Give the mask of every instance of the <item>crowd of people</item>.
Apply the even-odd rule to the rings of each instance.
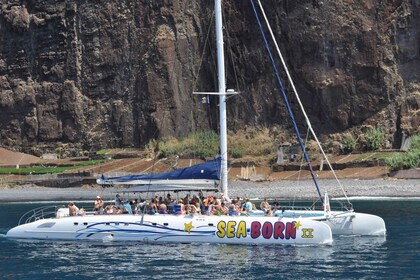
[[[266,216],[273,216],[273,210],[266,198],[261,201],[259,209],[247,198],[242,198],[230,199],[222,193],[217,197],[209,194],[206,198],[201,192],[192,196],[188,193],[184,198],[178,199],[173,199],[169,193],[165,198],[156,196],[149,201],[143,200],[139,202],[138,199],[124,201],[118,193],[116,196],[115,203],[109,203],[105,206],[101,197],[98,195],[93,204],[93,209],[95,214],[143,214],[187,214],[194,215],[198,214],[215,215],[228,215],[232,216],[243,215],[247,216],[258,210],[262,210]],[[81,215],[81,212],[74,203],[69,203],[68,207],[70,216]]]

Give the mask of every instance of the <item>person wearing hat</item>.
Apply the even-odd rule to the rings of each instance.
[[[94,202],[94,210],[96,214],[103,214],[103,208],[104,202],[100,196],[97,196]]]

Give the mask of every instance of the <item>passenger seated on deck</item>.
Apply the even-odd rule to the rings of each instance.
[[[127,210],[122,206],[113,206],[115,207],[113,213],[116,214],[123,214],[125,213],[123,212]]]
[[[249,213],[247,208],[245,207],[243,207],[240,212],[240,216],[249,216]]]
[[[189,205],[186,210],[187,214],[189,214],[193,216],[194,215],[198,214],[199,212],[196,206],[194,205]]]
[[[266,198],[264,198],[260,205],[261,210],[265,212],[266,214],[270,209],[271,211],[271,207]]]
[[[104,214],[110,214],[111,208],[112,210],[112,205],[110,204],[108,204],[104,209]]]
[[[229,210],[224,201],[223,203],[222,201],[221,206],[219,210],[221,214],[222,215],[227,215],[229,212]]]
[[[128,202],[124,202],[123,207],[123,209],[124,207],[123,212],[129,214],[133,214],[132,208],[129,202],[127,201]]]
[[[228,210],[228,215],[231,216],[236,216],[240,213],[239,212],[236,208],[236,206],[233,202],[232,200],[232,204],[228,207],[229,212]]]
[[[210,205],[211,205],[212,200],[212,196],[210,195],[208,195],[206,199],[203,200],[203,209],[205,213],[207,213]]]
[[[215,200],[211,202],[209,206],[207,214],[210,215],[216,215],[218,212],[220,208],[217,204],[217,203]]]
[[[103,214],[103,208],[104,202],[101,198],[100,196],[97,196],[95,201],[94,202],[94,208],[95,214]]]
[[[167,213],[167,208],[166,204],[162,203],[159,205],[159,212],[157,213],[162,214],[167,214],[168,212]]]
[[[280,209],[280,204],[277,200],[276,198],[273,203],[273,208],[277,210],[278,209]]]
[[[149,212],[149,214],[153,214],[151,215],[158,213],[158,209],[156,204],[157,202],[157,201],[154,197],[149,204],[148,208]]]
[[[244,206],[247,210],[248,214],[252,212],[253,210],[253,205],[249,200],[249,198],[246,198],[245,200],[245,204]]]
[[[75,216],[79,214],[79,208],[72,202],[71,201],[68,205],[69,212],[69,216]]]
[[[182,199],[177,202],[179,203],[175,203],[173,206],[174,208],[174,214],[185,214],[185,207],[183,203],[182,204],[183,200]]]

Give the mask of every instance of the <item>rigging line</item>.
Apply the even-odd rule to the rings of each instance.
[[[213,25],[214,15],[215,15],[213,10],[211,18],[211,20],[207,33],[205,43],[203,49],[203,51],[201,55],[198,69],[197,74],[197,75],[195,78],[193,85],[193,92],[196,88],[196,87],[198,80],[199,75],[203,61],[204,56],[207,44],[209,41],[210,32]]]
[[[333,174],[335,179],[340,187],[348,203],[352,206],[351,202],[350,202],[344,189],[334,170],[319,141],[314,131],[304,108],[297,93],[297,91],[287,67],[276,40],[261,3],[260,0],[258,0],[259,5],[268,28],[275,45],[285,71],[289,81],[291,85],[297,100],[300,106],[308,126],[318,145],[323,156],[327,162],[328,165]]]
[[[302,169],[304,158],[301,158],[300,165],[299,173],[299,177],[298,177],[300,181],[300,177],[302,170]],[[309,136],[309,128],[306,134],[305,142],[304,146],[305,145],[306,148]]]
[[[207,32],[207,33],[203,49],[200,59],[198,70],[193,83],[193,91],[195,91],[197,86],[199,75],[202,65],[204,58],[206,48],[209,41],[210,33],[210,32],[212,28],[215,15],[215,11],[213,10],[212,12],[211,19]],[[210,123],[210,128],[214,127],[213,126],[213,122],[212,121],[210,104],[207,103],[207,108],[209,116],[210,115],[209,119]],[[212,47],[210,46],[209,46],[210,48]]]
[[[233,57],[232,45],[231,43],[229,31],[229,26],[228,24],[225,24],[226,28],[225,28],[227,35],[227,40],[229,51],[231,61],[235,79],[236,85],[237,90],[239,90],[239,83],[236,68]],[[224,12],[222,13],[223,17],[223,21],[226,23],[227,23],[227,21],[225,17],[225,13]],[[228,99],[227,97],[226,100]],[[232,97],[231,95],[230,97]]]
[[[300,145],[306,161],[308,164],[309,169],[316,188],[321,201],[323,204],[323,199],[316,179],[310,162],[309,157],[304,146],[295,120],[294,115],[290,106],[290,104],[286,95],[285,90],[281,81],[279,73],[272,54],[266,37],[257,12],[253,0],[250,0],[251,4],[263,38],[265,45],[267,51],[273,68],[275,73],[276,79],[278,83],[285,103],[289,113],[290,118],[291,118],[296,135],[298,141]]]

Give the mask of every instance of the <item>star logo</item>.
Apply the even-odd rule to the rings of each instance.
[[[296,221],[298,222],[294,222],[294,228],[299,229],[302,225],[300,221]]]
[[[190,231],[195,227],[192,225],[192,221],[189,223],[184,223],[185,229],[184,227],[184,231],[187,231],[190,235]]]

